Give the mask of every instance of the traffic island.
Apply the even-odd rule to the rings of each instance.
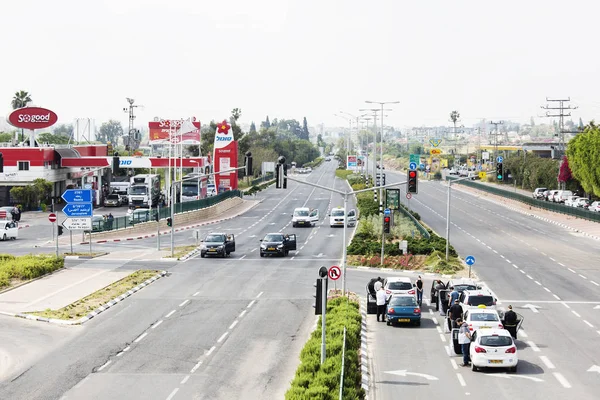
[[[90,254],[89,252],[85,252],[81,253],[62,253],[66,260],[67,259],[91,259],[103,256],[108,254],[110,253],[104,252],[95,252]]]
[[[10,290],[28,283],[32,281],[43,277],[64,267],[64,259],[60,257],[58,258],[53,255],[34,255],[16,256],[8,254],[0,254],[0,293]]]
[[[168,259],[184,260],[190,257],[196,253],[200,246],[192,245],[187,245],[183,246],[178,246],[174,247],[174,252],[173,256],[169,255],[162,257]],[[163,248],[162,251],[169,251],[170,253],[170,248]]]
[[[78,325],[84,323],[128,297],[157,280],[166,274],[166,271],[160,272],[156,270],[139,270],[77,301],[57,310],[48,309],[43,311],[30,312],[14,314],[14,316],[27,319],[53,323],[64,325]]]

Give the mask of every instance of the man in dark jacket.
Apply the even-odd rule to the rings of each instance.
[[[517,331],[518,319],[517,315],[513,310],[511,305],[508,306],[508,310],[504,315],[504,325],[505,329],[509,332],[514,339],[517,339]]]
[[[463,315],[463,311],[462,306],[461,306],[459,301],[457,300],[450,308],[448,311],[449,315],[449,319],[451,322],[450,330],[454,328],[459,328],[456,324],[457,319],[462,319]]]

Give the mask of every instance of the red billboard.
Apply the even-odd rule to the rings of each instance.
[[[233,131],[230,124],[225,120],[217,126],[217,130],[215,135],[213,164],[214,172],[218,172],[228,170],[237,167],[238,149],[237,143],[234,139]],[[225,190],[234,190],[238,188],[237,171],[222,173],[215,174],[215,185],[218,189],[219,193]]]
[[[187,121],[183,120],[162,120],[149,122],[149,138],[150,142],[165,142],[170,141],[174,143],[179,143],[182,141],[189,144],[200,144],[200,122],[194,119],[190,121],[196,129],[192,130],[185,129],[183,134],[179,133],[183,124]]]
[[[8,117],[8,122],[13,126],[24,129],[30,129],[30,130],[47,128],[55,124],[58,119],[57,114],[50,110],[38,107],[25,107],[13,111]]]

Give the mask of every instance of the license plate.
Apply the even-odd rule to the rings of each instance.
[[[209,252],[216,252],[216,249],[209,249]]]
[[[489,360],[489,363],[492,364],[502,364],[503,361],[501,360]]]
[[[266,250],[273,251],[276,249],[274,248],[269,248]]]
[[[488,329],[493,327],[490,326],[483,326],[479,327],[479,329]]]
[[[410,322],[410,319],[404,318],[400,319],[397,320],[400,322]]]

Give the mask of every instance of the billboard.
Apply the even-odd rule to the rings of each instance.
[[[57,122],[58,118],[56,113],[48,109],[37,107],[25,107],[13,111],[8,117],[7,122],[15,127],[19,128],[32,130],[46,128],[52,126]]]
[[[219,193],[225,190],[234,190],[238,188],[237,171],[218,173],[229,169],[237,167],[238,150],[237,141],[235,141],[231,125],[225,120],[217,125],[214,143],[213,164],[215,181],[215,185],[218,189]]]
[[[149,141],[154,143],[167,142],[170,140],[173,143],[179,143],[183,141],[184,144],[200,144],[200,130],[201,126],[199,120],[198,122],[195,117],[190,120],[169,120],[161,119],[149,122]]]
[[[355,155],[348,155],[347,158],[347,164],[346,169],[355,171],[358,167],[358,163],[357,156]]]

